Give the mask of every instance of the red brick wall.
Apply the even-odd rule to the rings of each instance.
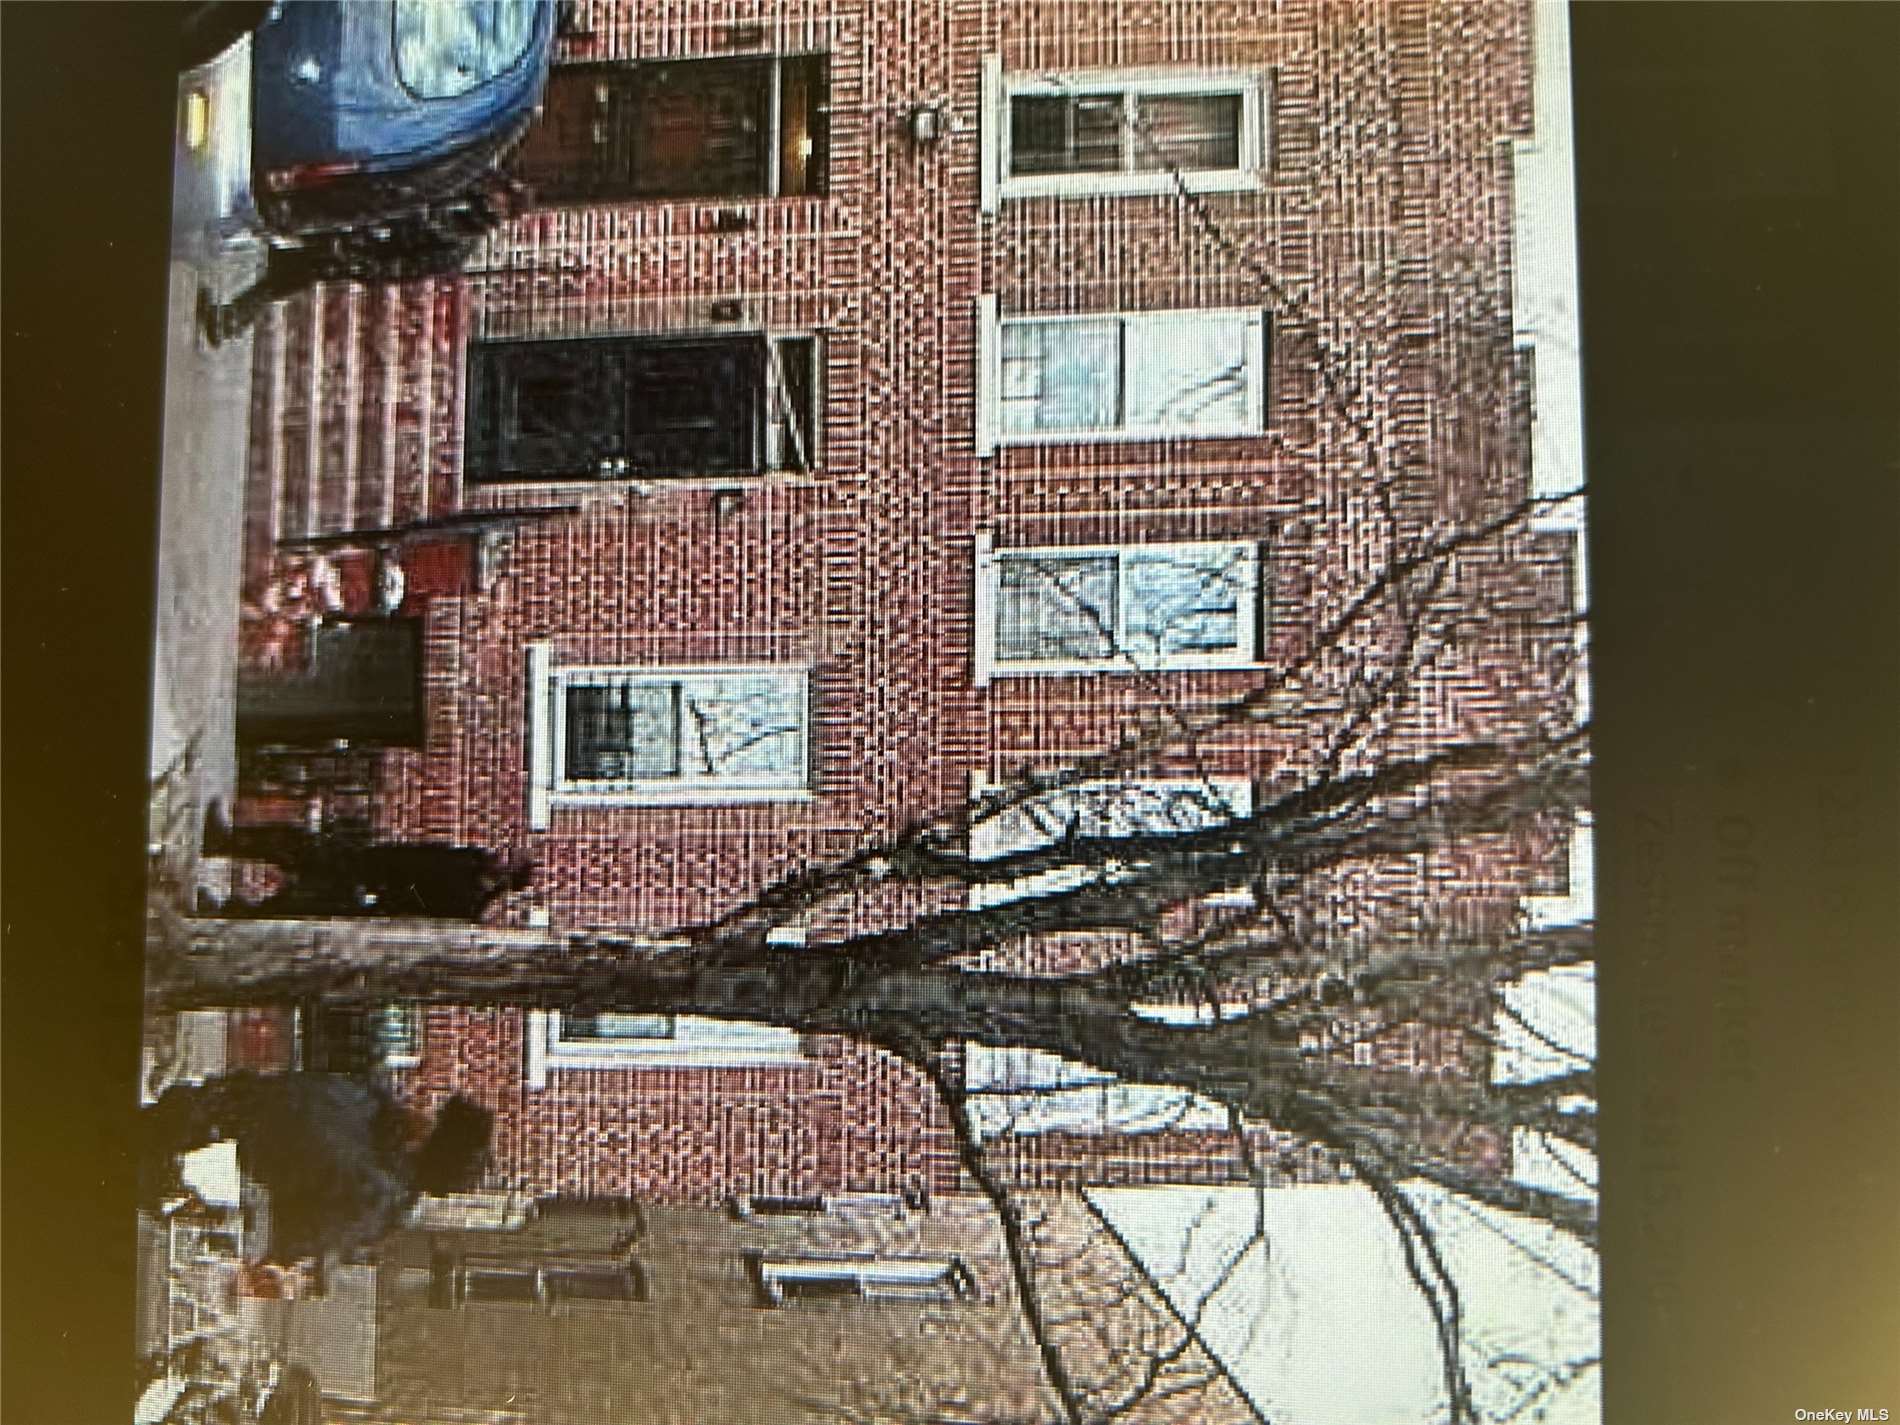
[[[979,690],[971,675],[973,548],[979,531],[999,545],[1247,536],[1269,549],[1269,662],[1286,663],[1391,553],[1381,479],[1406,529],[1515,498],[1526,490],[1519,369],[1509,359],[1509,140],[1528,117],[1528,8],[1510,3],[1037,0],[792,0],[762,8],[769,50],[827,49],[832,59],[831,171],[828,196],[738,203],[654,202],[530,212],[496,234],[465,277],[393,287],[329,287],[284,305],[259,338],[246,558],[253,594],[270,580],[271,537],[577,498],[575,490],[463,486],[460,459],[471,336],[644,329],[701,323],[712,299],[739,299],[747,326],[817,329],[826,339],[823,470],[744,483],[744,507],[720,515],[705,486],[589,489],[583,512],[523,528],[491,590],[428,603],[428,745],[388,754],[376,816],[382,834],[529,851],[540,863],[535,892],[506,903],[509,919],[543,908],[557,925],[675,926],[729,909],[778,875],[861,845],[989,780],[1092,750],[1160,710],[1232,696],[1251,684],[1247,672],[1001,679]],[[691,1195],[701,1180],[787,1175],[783,1187],[883,1180],[904,1131],[922,1132],[917,1081],[861,1050],[793,1075],[579,1075],[537,1096],[522,1088],[517,1023],[508,1016],[469,1016],[422,1073],[428,1094],[469,1086],[507,1110],[505,1177]],[[548,639],[558,661],[802,663],[814,669],[816,799],[794,805],[556,810],[546,833],[525,822],[525,644]],[[1274,304],[1268,432],[1258,439],[975,449],[975,300],[987,292],[1005,313]],[[1013,70],[1163,63],[1270,70],[1270,167],[1264,189],[1203,200],[1238,261],[1172,196],[1011,200],[979,213],[979,75],[987,51]],[[1551,852],[1550,837],[1517,837],[1377,866],[1329,882],[1308,930],[1362,936],[1381,918],[1497,924]],[[1398,751],[1449,730],[1521,728],[1552,708],[1564,641],[1489,634],[1430,668],[1418,709],[1383,742]],[[599,0],[582,6],[572,60],[719,53],[741,10],[709,0]],[[1566,607],[1559,555],[1528,540],[1461,571],[1472,607]],[[1211,739],[1207,765],[1283,789],[1317,753],[1317,722]],[[788,1115],[782,1162],[751,1165],[725,1101]],[[948,104],[952,131],[924,150],[903,135],[903,117],[924,100]],[[1361,398],[1345,419],[1315,373],[1326,360]],[[737,206],[755,218],[745,232],[708,232],[708,213]],[[1353,673],[1344,656],[1316,671],[1320,700]],[[836,1161],[810,1146],[830,1133],[850,1140]],[[1260,270],[1289,295],[1270,303]]]
[[[808,1064],[784,1067],[581,1070],[550,1067],[543,1089],[527,1086],[523,1013],[514,1011],[431,1010],[426,1013],[420,1064],[397,1075],[398,1092],[429,1114],[451,1093],[464,1093],[495,1112],[491,1185],[548,1194],[637,1196],[649,1201],[717,1203],[736,1192],[799,1194],[839,1191],[953,1190],[957,1182],[955,1150],[933,1091],[908,1065],[874,1049],[832,1039],[807,1040]]]

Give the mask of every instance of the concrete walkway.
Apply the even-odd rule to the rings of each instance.
[[[212,351],[197,334],[195,303],[201,284],[225,294],[248,282],[261,263],[263,245],[249,227],[249,40],[181,79],[175,154],[165,414],[162,458],[151,748],[152,890],[189,898],[194,885],[204,809],[213,800],[229,798],[235,786],[235,687],[243,483],[247,446],[252,353],[249,335]]]

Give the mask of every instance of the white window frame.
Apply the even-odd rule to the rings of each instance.
[[[1241,669],[1258,667],[1261,615],[1261,551],[1257,540],[1184,541],[1106,545],[1040,546],[995,549],[991,535],[981,532],[976,538],[974,678],[979,688],[1000,677],[1076,674],[1125,674],[1158,671]],[[1245,557],[1237,610],[1237,641],[1233,650],[1191,650],[1137,662],[1121,644],[1124,613],[1118,598],[1110,655],[1097,659],[1000,660],[997,655],[997,625],[1002,564],[1008,561],[1112,555],[1118,558],[1132,552],[1166,553],[1193,550],[1226,550]]]
[[[853,1284],[858,1299],[866,1302],[889,1301],[929,1303],[968,1300],[978,1295],[975,1279],[958,1257],[904,1258],[868,1256],[770,1256],[761,1254],[753,1258],[759,1288],[767,1303],[774,1308],[804,1304],[784,1294],[782,1284],[797,1281],[833,1281]]]
[[[537,642],[528,649],[530,829],[548,830],[555,806],[592,807],[712,805],[811,801],[813,717],[809,668],[801,665],[749,665],[727,664],[676,666],[554,664],[550,644]],[[673,778],[633,779],[601,787],[563,782],[557,774],[564,761],[566,726],[563,703],[568,689],[626,680],[640,683],[681,684],[746,677],[769,677],[796,684],[798,703],[804,710],[800,766],[796,773],[777,777],[744,778],[685,774]]]
[[[1264,70],[1219,70],[1158,67],[1022,72],[1004,72],[999,55],[986,55],[982,72],[982,111],[981,210],[996,213],[999,200],[1035,197],[1077,198],[1104,195],[1151,195],[1178,192],[1176,177],[1170,171],[1010,175],[1012,99],[1023,96],[1054,96],[1119,89],[1128,97],[1147,95],[1234,95],[1241,99],[1238,164],[1232,169],[1181,169],[1180,184],[1192,192],[1257,191],[1263,187],[1269,152],[1269,73]]]
[[[977,454],[990,456],[999,445],[1031,445],[1179,439],[1242,439],[1264,436],[1266,429],[1266,313],[1260,308],[1185,308],[1119,312],[1001,315],[995,294],[983,294],[977,298],[977,335],[978,381],[976,424]],[[1003,327],[1013,325],[1116,321],[1137,335],[1146,326],[1195,318],[1225,322],[1239,320],[1245,324],[1244,348],[1248,358],[1243,419],[1228,426],[1126,425],[1068,430],[1008,431],[1003,427]]]
[[[528,1088],[545,1089],[549,1072],[665,1068],[783,1067],[807,1064],[800,1033],[792,1028],[743,1020],[676,1015],[671,1036],[620,1040],[567,1038],[563,1031],[563,1016],[557,1011],[529,1011],[526,1028],[527,1052],[526,1077]]]

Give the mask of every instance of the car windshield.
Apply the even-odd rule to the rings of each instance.
[[[422,98],[449,98],[465,94],[510,69],[521,57],[533,36],[536,0],[396,0],[394,11],[394,48],[401,82]]]

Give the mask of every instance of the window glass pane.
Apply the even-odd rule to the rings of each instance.
[[[1001,403],[1003,428],[1009,432],[1072,431],[1112,428],[1120,423],[1122,322],[1116,318],[1057,321],[1024,321],[1003,324],[1001,343],[1002,379]]]
[[[1017,96],[1011,99],[1010,172],[1015,175],[1058,173],[1116,172],[1124,167],[1124,137],[1125,97],[1120,91],[1074,96]]]
[[[1000,560],[997,602],[996,656],[1003,661],[1105,659],[1114,653],[1114,613],[1116,605],[1116,561],[1113,555],[1062,556],[1040,555]]]
[[[804,777],[806,696],[802,678],[740,676],[689,680],[682,687],[682,750],[686,775],[700,777],[764,778],[782,782],[798,782]]]
[[[633,193],[646,197],[739,196],[765,194],[767,183],[767,159],[772,128],[770,109],[772,60],[747,58],[655,62],[638,68],[638,97],[631,116],[634,163]]]
[[[861,1294],[859,1281],[855,1274],[845,1275],[803,1275],[780,1277],[776,1280],[776,1288],[782,1298],[788,1301],[807,1301],[853,1299]]]
[[[818,363],[815,338],[772,338],[768,351],[768,421],[766,463],[771,469],[812,470],[817,457],[817,426],[815,400],[815,380]]]
[[[558,1300],[580,1300],[627,1301],[636,1300],[638,1295],[633,1274],[623,1268],[608,1267],[550,1269],[545,1275],[550,1296]]]
[[[762,1216],[781,1215],[804,1215],[823,1214],[827,1209],[826,1198],[816,1195],[793,1196],[777,1195],[753,1195],[748,1200],[748,1208],[755,1215]]]
[[[611,781],[679,776],[680,767],[679,714],[675,685],[622,683],[602,686],[571,686],[566,692],[566,781]]]
[[[1243,101],[1238,94],[1215,95],[1146,95],[1138,97],[1133,150],[1135,169],[1143,171],[1238,169]]]
[[[766,345],[759,337],[636,340],[625,344],[622,355],[628,430],[624,450],[634,471],[659,476],[705,472],[743,472],[756,470],[765,384]]]
[[[472,1302],[535,1302],[538,1296],[535,1275],[528,1271],[472,1270],[465,1272],[464,1285],[465,1300]]]
[[[822,55],[791,57],[782,64],[780,130],[779,195],[788,196],[825,192],[829,141],[829,109],[828,60]]]
[[[543,370],[525,373],[515,386],[514,420],[511,433],[518,436],[538,438],[561,437],[586,424],[591,404],[586,398],[592,393],[588,386],[567,378],[567,374]]]
[[[1129,549],[1122,558],[1124,642],[1133,657],[1234,650],[1241,644],[1241,595],[1248,585],[1253,564],[1251,551],[1240,546]]]
[[[593,1015],[563,1015],[560,1024],[561,1039],[565,1042],[577,1040],[665,1040],[675,1037],[677,1028],[676,1016],[662,1014],[602,1013]]]
[[[1127,423],[1132,427],[1190,431],[1203,428],[1232,429],[1249,425],[1249,364],[1259,358],[1248,339],[1253,326],[1243,314],[1181,313],[1133,318],[1129,324]]]

